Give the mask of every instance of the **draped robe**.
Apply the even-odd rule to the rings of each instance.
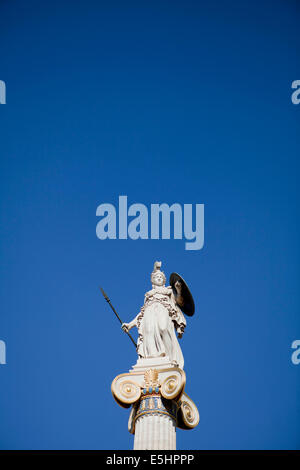
[[[171,362],[177,363],[180,368],[183,368],[184,360],[182,352],[176,336],[175,329],[179,328],[183,331],[186,325],[186,321],[184,315],[176,304],[172,288],[163,286],[165,287],[156,287],[146,293],[144,303],[140,313],[137,317],[137,325],[139,334],[137,346],[137,351],[140,357],[148,358],[152,357],[167,356]]]

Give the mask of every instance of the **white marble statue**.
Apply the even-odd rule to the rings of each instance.
[[[181,294],[181,282],[175,282],[175,288],[177,292],[177,303],[171,286],[165,287],[166,279],[164,273],[160,270],[161,266],[161,262],[155,262],[153,271],[151,275],[152,289],[145,294],[144,304],[137,316],[129,323],[123,323],[122,326],[123,331],[127,332],[136,325],[139,334],[137,344],[137,350],[139,357],[143,358],[166,357],[175,365],[183,369],[184,363],[183,355],[176,336],[175,329],[178,334],[178,338],[182,337],[186,325],[186,321],[184,316],[178,305],[178,300]]]

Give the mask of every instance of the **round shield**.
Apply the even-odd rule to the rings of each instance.
[[[195,307],[193,298],[191,293],[186,283],[180,275],[176,273],[171,273],[169,281],[173,291],[175,298],[176,302],[180,308],[186,315],[191,316],[195,313]],[[181,285],[181,294],[178,294],[174,284],[179,281]]]

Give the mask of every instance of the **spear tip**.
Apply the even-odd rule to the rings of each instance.
[[[100,287],[101,293],[102,293],[105,299],[105,300],[109,301],[109,299],[107,295],[101,286]]]

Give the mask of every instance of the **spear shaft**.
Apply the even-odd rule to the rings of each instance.
[[[121,319],[117,313],[111,302],[109,298],[103,289],[100,287],[101,292],[107,302],[111,308],[121,324],[123,324],[122,320]],[[132,337],[129,332],[126,332],[132,342],[137,349],[137,345],[136,343]]]

